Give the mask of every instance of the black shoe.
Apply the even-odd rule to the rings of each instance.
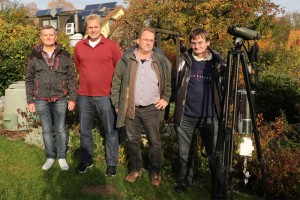
[[[85,173],[87,169],[93,167],[93,163],[88,163],[80,162],[79,166],[76,168],[76,172],[81,173]]]
[[[115,176],[116,174],[116,166],[108,166],[106,171],[106,175],[109,176]]]
[[[177,185],[175,188],[175,190],[178,194],[179,193],[185,192],[187,188],[186,187],[186,186],[179,184],[181,185]]]

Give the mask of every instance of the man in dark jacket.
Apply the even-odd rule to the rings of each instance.
[[[176,192],[184,192],[188,187],[192,185],[193,177],[194,159],[193,151],[194,153],[195,136],[196,130],[199,129],[200,135],[204,144],[208,159],[213,180],[215,171],[213,166],[215,166],[213,156],[216,146],[218,130],[218,120],[221,108],[221,82],[220,71],[224,63],[223,62],[219,54],[209,48],[210,40],[208,32],[201,28],[197,28],[192,30],[189,36],[189,40],[191,48],[183,54],[181,61],[179,65],[176,88],[175,107],[174,122],[178,139],[180,164],[180,169],[178,177],[178,184],[176,187]]]
[[[137,40],[138,47],[125,52],[124,55],[118,63],[115,70],[112,85],[111,95],[112,103],[117,113],[117,127],[121,127],[125,126],[125,130],[127,138],[127,146],[129,162],[129,173],[126,177],[126,181],[131,182],[135,182],[142,174],[142,169],[143,165],[140,146],[142,126],[143,127],[149,143],[149,169],[151,177],[151,184],[159,187],[161,178],[160,174],[162,162],[161,142],[160,138],[159,125],[162,118],[163,120],[163,111],[168,104],[171,94],[171,64],[166,56],[154,49],[155,35],[155,31],[150,28],[143,28]]]
[[[77,82],[75,70],[72,59],[69,53],[61,48],[61,45],[57,43],[57,31],[51,26],[47,25],[47,26],[42,27],[40,39],[43,43],[35,47],[29,57],[29,60],[26,77],[26,91],[28,107],[29,112],[37,112],[41,122],[43,131],[42,134],[44,142],[46,155],[47,159],[45,163],[42,167],[43,170],[48,170],[53,164],[56,157],[62,170],[68,170],[69,167],[66,161],[67,134],[65,128],[66,108],[70,111],[74,109],[77,95]],[[54,143],[53,131],[55,132],[57,156],[54,151],[55,147]]]

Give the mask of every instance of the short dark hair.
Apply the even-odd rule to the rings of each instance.
[[[57,34],[57,32],[55,28],[51,25],[45,25],[41,27],[40,35],[41,33],[42,35],[42,31],[46,29],[52,29],[56,32],[54,33]]]
[[[195,37],[199,35],[204,39],[206,40],[204,41],[210,41],[210,37],[208,32],[205,29],[201,28],[196,28],[192,30],[189,35],[189,42],[191,42],[191,40],[197,38]]]

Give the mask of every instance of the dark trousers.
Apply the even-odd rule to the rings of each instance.
[[[195,133],[197,128],[199,129],[201,138],[203,141],[206,151],[209,163],[210,169],[212,173],[213,179],[215,171],[214,169],[215,163],[213,158],[216,146],[218,130],[218,118],[196,118],[184,116],[182,122],[180,126],[176,126],[176,130],[178,141],[179,149],[180,169],[178,177],[179,184],[186,186],[190,186],[193,180],[194,156]]]
[[[125,123],[125,127],[127,139],[127,150],[129,162],[129,170],[130,172],[139,170],[143,167],[143,163],[140,144],[141,140],[141,133],[143,127],[148,141],[148,146],[149,150],[148,154],[149,164],[149,169],[150,173],[160,173],[161,170],[162,160],[161,142],[159,129],[160,117],[160,110],[156,109],[154,105],[151,105],[146,107],[135,107],[135,115],[134,119],[130,119],[126,118]]]
[[[86,163],[91,163],[93,159],[93,144],[94,146],[92,130],[94,123],[94,117],[96,112],[98,112],[102,124],[104,128],[105,134],[105,146],[106,162],[108,166],[117,166],[118,162],[119,152],[119,144],[118,135],[117,131],[115,127],[115,122],[116,116],[113,108],[111,103],[110,96],[86,96],[78,95],[78,102],[80,122],[80,161]]]

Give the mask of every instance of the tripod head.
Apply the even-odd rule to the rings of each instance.
[[[244,46],[245,42],[243,38],[239,37],[233,37],[234,42],[233,43],[236,49],[241,49],[242,46]]]
[[[253,30],[243,27],[235,25],[231,25],[230,27],[229,25],[227,32],[235,37],[233,37],[235,47],[238,49],[240,49],[243,45],[244,47],[245,40],[255,40],[255,44],[256,42],[256,40],[260,39],[261,35],[257,32],[254,30]]]
[[[256,64],[258,57],[259,48],[257,42],[257,40],[261,38],[260,34],[253,30],[233,25],[228,27],[228,33],[234,36],[233,38],[234,50],[237,51],[241,51],[241,50],[243,46],[248,56],[248,71],[250,78],[250,83],[253,88],[258,88],[259,84],[258,75],[258,68]],[[254,40],[254,42],[253,46],[249,47],[249,40]],[[248,41],[248,50],[245,44],[245,40]],[[253,73],[251,72],[253,69]]]

